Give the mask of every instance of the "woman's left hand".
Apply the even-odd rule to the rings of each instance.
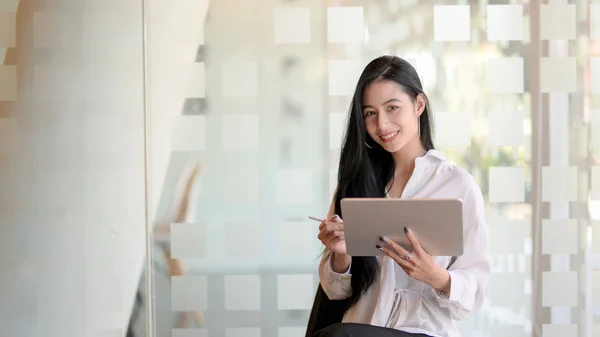
[[[405,232],[409,241],[412,245],[413,251],[409,252],[393,241],[384,237],[380,237],[381,244],[377,246],[378,249],[391,258],[412,278],[425,283],[429,285],[433,288],[441,292],[449,292],[450,284],[450,277],[448,272],[438,264],[436,260],[423,249],[412,232],[405,227]]]

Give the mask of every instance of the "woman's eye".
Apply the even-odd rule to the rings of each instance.
[[[373,111],[369,111],[365,112],[365,117],[369,117],[370,116],[375,115],[375,112]]]
[[[398,107],[396,106],[391,106],[388,108],[390,111],[394,111],[398,109]]]

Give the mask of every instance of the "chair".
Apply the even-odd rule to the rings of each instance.
[[[343,317],[350,304],[349,299],[339,300],[330,300],[323,290],[319,283],[309,318],[306,331],[306,337],[313,337],[316,332],[333,324],[342,322]]]
[[[173,223],[180,223],[190,219],[190,207],[193,203],[191,201],[193,188],[200,172],[200,164],[196,163],[189,163],[185,168],[180,178],[174,194],[173,201],[170,209],[166,216],[155,222],[155,224],[153,232],[156,244],[162,249],[167,261],[169,277],[186,275],[186,271],[180,260],[171,258],[170,237],[170,225]],[[177,314],[176,328],[183,328],[187,327],[190,312],[181,312]],[[204,314],[199,311],[193,311],[192,314],[197,325],[204,326]]]

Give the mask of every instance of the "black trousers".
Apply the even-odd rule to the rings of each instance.
[[[410,333],[394,329],[365,324],[347,323],[339,323],[331,325],[324,329],[320,330],[315,333],[314,337],[430,337],[427,335]]]

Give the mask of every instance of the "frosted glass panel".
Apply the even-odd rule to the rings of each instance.
[[[318,268],[323,247],[317,236],[319,224],[307,216],[327,216],[336,187],[344,137],[361,148],[349,154],[358,161],[362,152],[376,154],[364,144],[362,105],[351,108],[361,100],[359,79],[367,63],[379,55],[396,55],[408,60],[418,73],[419,85],[428,100],[428,113],[433,116],[432,140],[449,162],[470,175],[481,190],[484,213],[478,214],[479,225],[487,227],[491,275],[481,309],[456,322],[461,336],[517,336],[569,334],[592,331],[596,309],[589,306],[594,294],[589,276],[596,268],[599,249],[600,193],[600,106],[598,4],[581,2],[391,1],[320,2],[302,1],[191,1],[174,4],[152,0],[147,4],[146,37],[146,122],[141,118],[140,134],[116,137],[99,129],[112,129],[122,134],[130,124],[102,118],[85,118],[92,142],[85,143],[86,148],[118,153],[122,141],[147,140],[136,177],[148,184],[148,211],[142,214],[153,225],[152,260],[156,305],[156,336],[195,333],[208,336],[305,336],[319,281]],[[70,16],[56,12],[32,15],[32,29],[40,36],[30,42],[39,49],[61,46],[55,54],[76,41],[76,30],[60,29]],[[53,79],[71,70],[69,63],[36,61],[31,78],[45,99],[67,99],[82,93],[74,79],[58,87]],[[10,145],[0,144],[4,154],[22,146],[21,130],[41,129],[52,121],[33,118],[23,125],[6,107],[21,99],[19,89],[12,101],[0,101],[0,118],[17,121],[14,125],[0,122],[0,128],[11,129]],[[135,68],[120,67],[103,74],[104,66],[87,73],[103,81],[98,96],[108,100],[111,82]],[[97,53],[86,60],[124,60],[128,54]],[[69,176],[65,175],[38,188],[46,197]],[[90,15],[89,37],[99,35],[102,16]],[[381,119],[379,129],[398,126],[404,132],[407,124]],[[389,80],[395,69],[369,75],[378,80]],[[447,172],[440,168],[413,177],[418,180]],[[185,169],[193,162],[201,166],[196,178]],[[202,278],[194,285],[175,280],[189,278]],[[119,37],[112,46],[126,46],[128,39]],[[110,19],[122,5],[113,0]],[[70,134],[56,131],[64,145]],[[410,117],[414,111],[405,107],[398,113]],[[14,170],[0,161],[0,172]],[[424,191],[441,189],[433,184],[423,187]],[[471,194],[460,189],[458,195],[467,199]],[[347,132],[348,125],[360,127],[356,132]],[[142,281],[138,292],[146,299]],[[119,27],[105,27],[113,35]],[[114,85],[127,93],[126,85]]]

